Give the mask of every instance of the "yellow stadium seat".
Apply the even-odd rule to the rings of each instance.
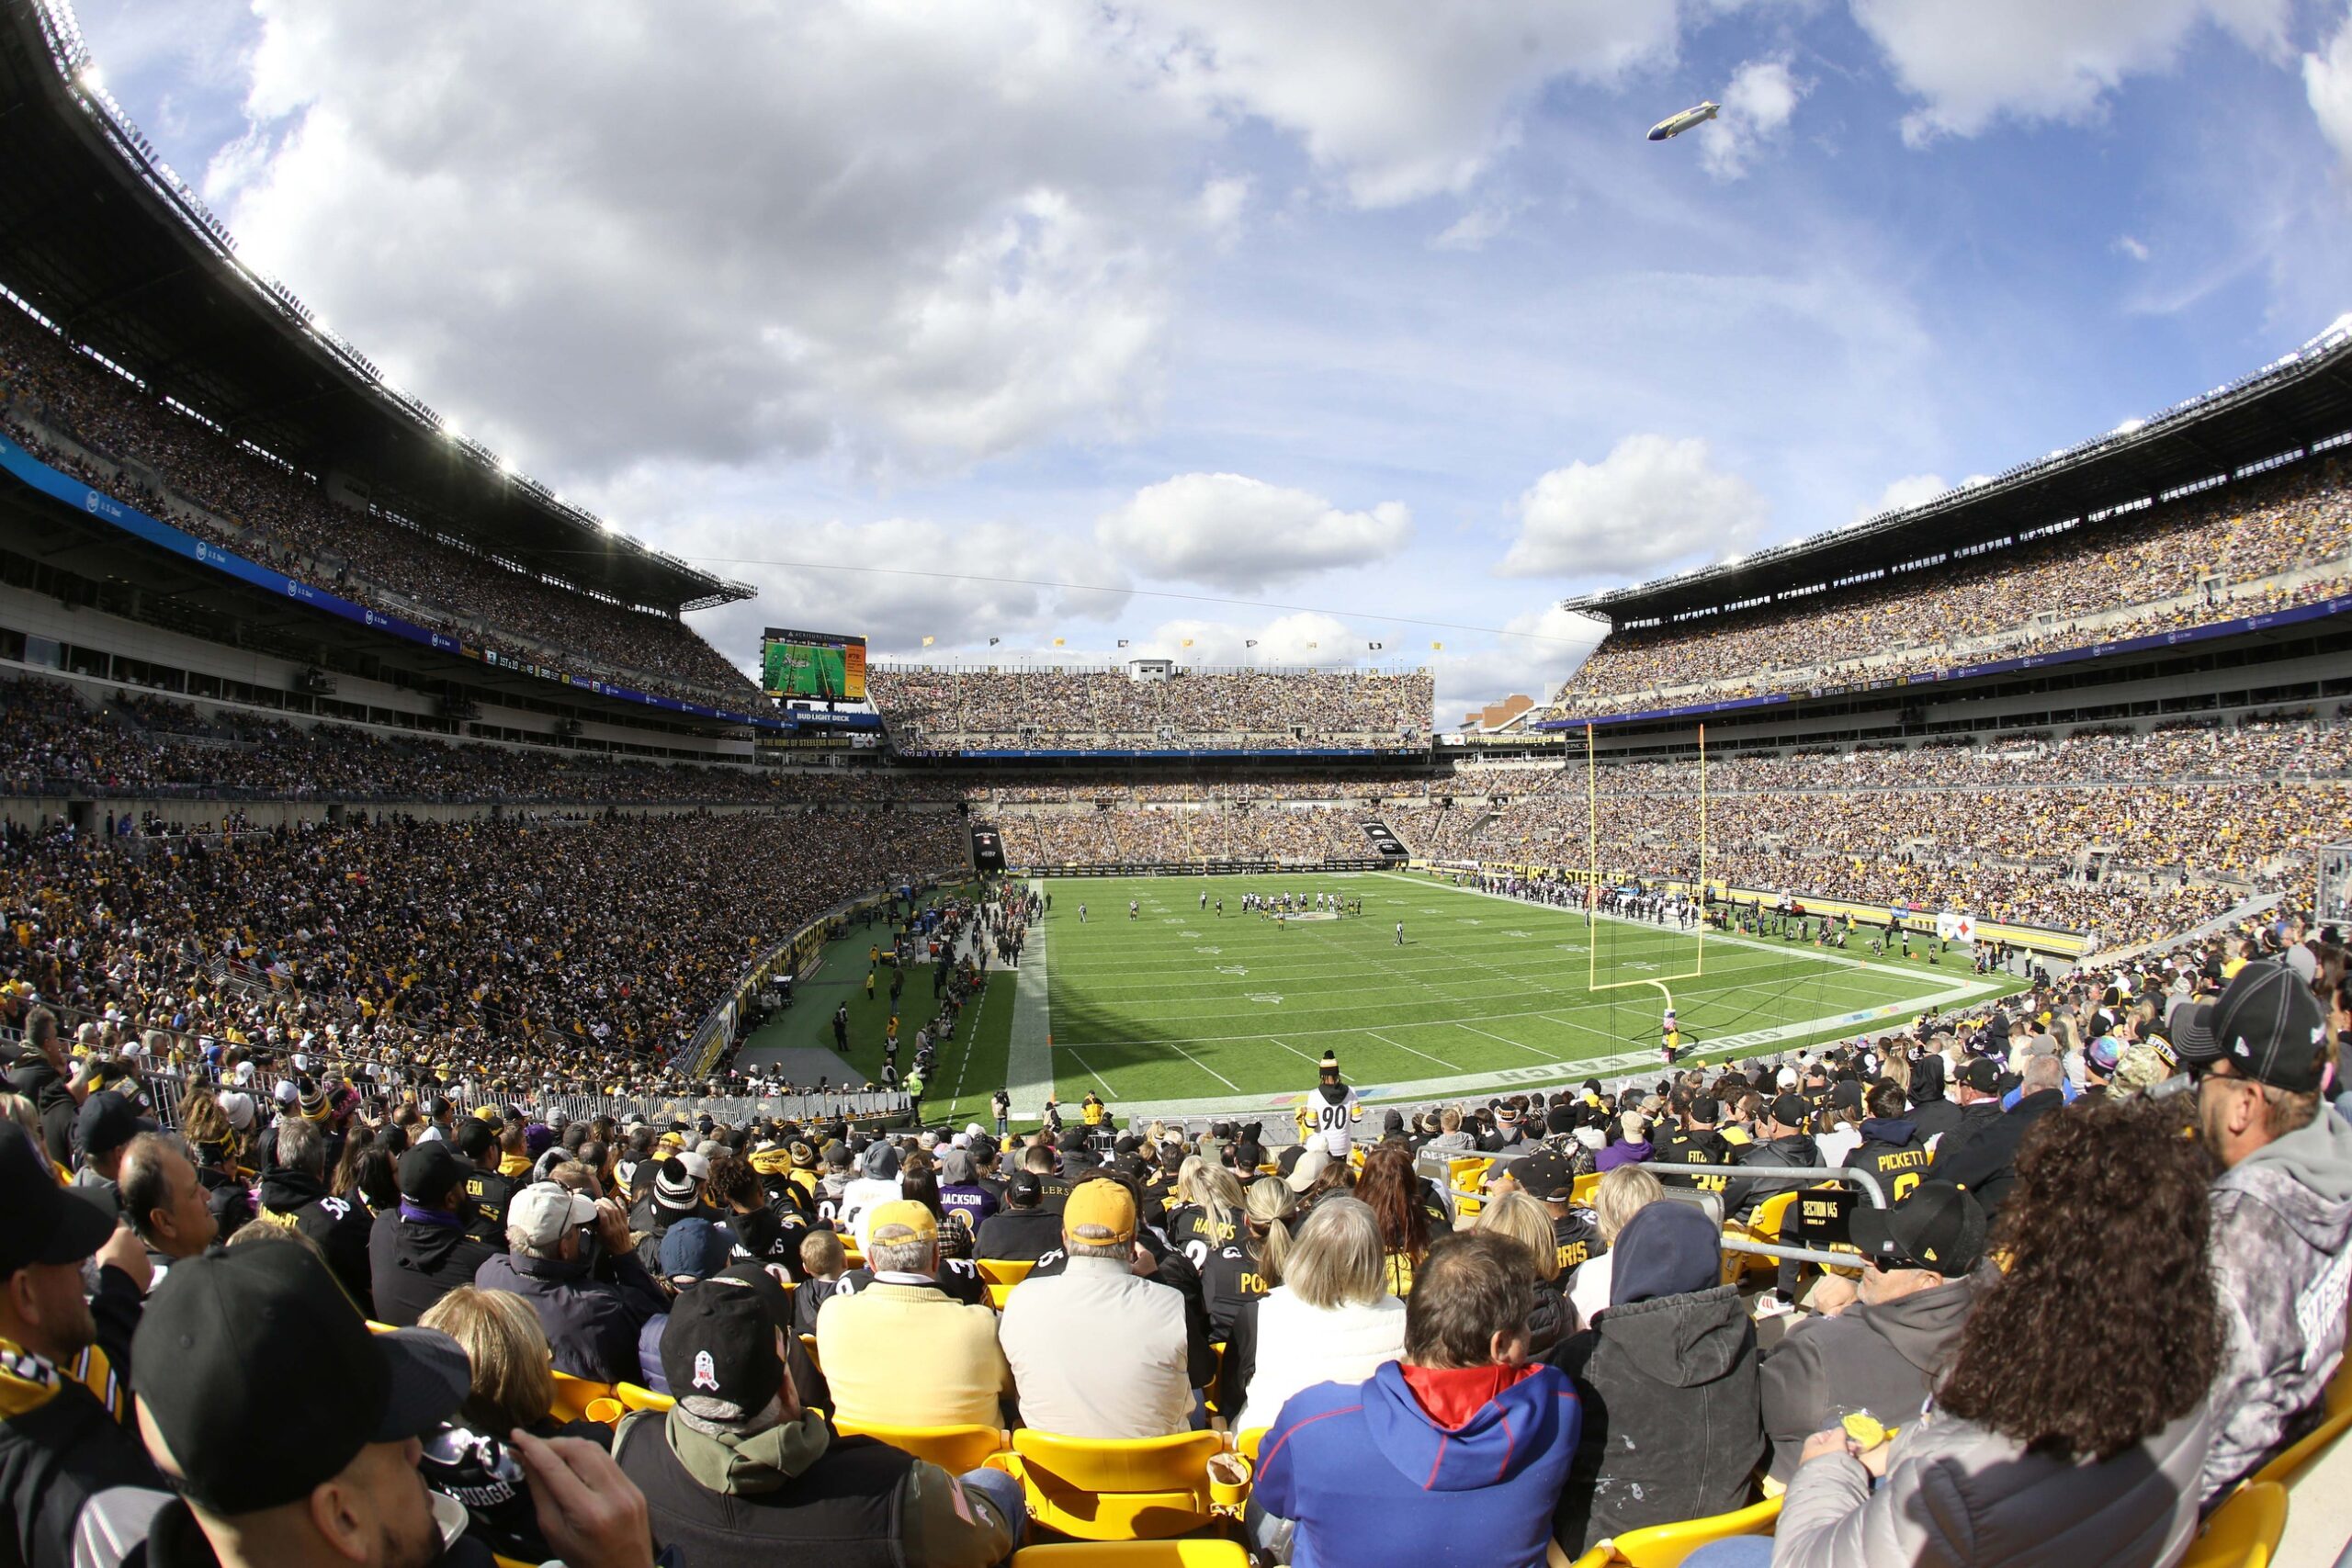
[[[2211,1516],[2180,1563],[2179,1568],[2269,1568],[2284,1533],[2288,1508],[2287,1488],[2275,1483],[2253,1482],[2238,1490]]]
[[[2290,1485],[2299,1474],[2352,1425],[2352,1356],[2346,1356],[2324,1390],[2324,1416],[2319,1425],[2265,1465],[2251,1478],[2254,1483]]]
[[[1591,1548],[1576,1563],[1576,1568],[1678,1568],[1684,1559],[1705,1544],[1729,1538],[1771,1534],[1781,1512],[1781,1499],[1774,1498],[1728,1513],[1708,1517],[1641,1528]]]
[[[841,1419],[835,1428],[842,1436],[865,1436],[912,1454],[956,1475],[981,1466],[991,1455],[1007,1450],[1007,1435],[994,1427],[974,1425],[902,1426]]]
[[[1490,1156],[1452,1156],[1448,1162],[1448,1184],[1454,1202],[1457,1218],[1463,1220],[1473,1218],[1483,1209],[1484,1198],[1479,1194],[1486,1175],[1495,1163]]]
[[[604,1396],[590,1401],[585,1410],[585,1420],[603,1426],[616,1427],[629,1411],[616,1396]]]
[[[615,1385],[614,1395],[627,1410],[668,1411],[674,1404],[673,1397],[639,1385],[624,1382]]]
[[[1259,1427],[1243,1430],[1235,1436],[1235,1450],[1251,1462],[1253,1469],[1258,1459],[1263,1439],[1270,1427]]]
[[[981,1279],[989,1285],[1002,1285],[1008,1289],[1023,1280],[1035,1268],[1035,1260],[1006,1260],[978,1259],[974,1264]]]
[[[560,1421],[591,1419],[587,1410],[594,1402],[613,1396],[614,1391],[611,1385],[582,1379],[558,1371],[553,1373],[554,1393],[551,1414]]]
[[[988,1304],[996,1311],[1002,1312],[1014,1287],[1010,1284],[999,1284],[990,1282],[983,1284]]]
[[[1075,1542],[1037,1545],[1022,1549],[1011,1559],[1012,1568],[1249,1568],[1250,1559],[1242,1545],[1225,1540],[1191,1539],[1185,1540],[1119,1542]]]
[[[1211,1432],[1190,1432],[1143,1439],[1089,1439],[1023,1428],[1013,1432],[1012,1453],[993,1456],[988,1462],[1022,1481],[1030,1515],[1038,1524],[1075,1539],[1092,1541],[1157,1540],[1201,1529],[1216,1517],[1206,1462],[1224,1449],[1220,1435]]]
[[[812,1364],[817,1366],[821,1371],[821,1364],[819,1356],[817,1337],[813,1334],[800,1334],[798,1338]]]
[[[1209,1414],[1221,1416],[1227,1413],[1219,1409],[1216,1396],[1216,1376],[1213,1375],[1210,1382],[1203,1392],[1204,1406]],[[1215,1342],[1212,1346],[1218,1372],[1221,1373],[1222,1364],[1227,1349],[1226,1342]]]
[[[397,1331],[395,1325],[390,1325],[373,1320],[368,1320],[368,1327],[373,1333],[390,1333]]]
[[[1576,1177],[1572,1180],[1571,1202],[1581,1205],[1590,1205],[1600,1181],[1602,1173],[1595,1171]]]
[[[1769,1243],[1778,1243],[1789,1211],[1801,1194],[1793,1190],[1766,1198],[1748,1221],[1726,1221],[1726,1230],[1744,1238]],[[1772,1273],[1779,1268],[1779,1260],[1766,1255],[1739,1252],[1726,1248],[1724,1259],[1725,1283],[1736,1282],[1745,1273]]]

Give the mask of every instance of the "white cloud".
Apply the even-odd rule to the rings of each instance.
[[[1455,647],[1451,639],[1447,649],[1430,656],[1442,730],[1456,728],[1464,713],[1518,692],[1544,703],[1583,661],[1610,628],[1604,622],[1550,604],[1510,617],[1501,629],[1510,634],[1487,645]]]
[[[1745,478],[1715,469],[1706,441],[1640,434],[1623,437],[1600,463],[1577,462],[1544,474],[1520,500],[1520,534],[1497,570],[1501,576],[1619,577],[1700,556],[1716,556],[1746,547],[1765,523],[1765,500]]]
[[[1724,94],[1719,116],[1698,128],[1702,164],[1712,175],[1724,179],[1739,179],[1766,143],[1776,141],[1790,122],[1796,107],[1812,85],[1793,78],[1785,56],[1747,61],[1737,69]]]
[[[1219,247],[1229,247],[1239,236],[1242,216],[1253,186],[1249,176],[1218,176],[1204,182],[1197,199],[1197,210],[1201,226]]]
[[[1375,652],[1367,649],[1368,637],[1340,618],[1319,612],[1298,612],[1281,615],[1255,625],[1198,618],[1176,618],[1159,623],[1151,632],[1114,656],[1118,659],[1165,658],[1204,665],[1308,666],[1321,668],[1364,667],[1394,659],[1396,644],[1391,639],[1388,651]]]
[[[1978,0],[1963,5],[1928,0],[1850,0],[1855,17],[1883,51],[1904,89],[1925,102],[1903,122],[1905,140],[1918,145],[1939,134],[1975,135],[1998,118],[2075,120],[2086,118],[2127,75],[2170,70],[2191,34],[2211,23],[2249,46],[2275,57],[2282,48],[2292,0]]]
[[[258,264],[285,277],[390,372],[525,463],[595,470],[615,453],[718,459],[836,452],[864,461],[960,462],[1068,432],[1115,434],[1151,406],[1167,318],[1166,256],[1182,227],[1194,146],[1218,130],[1212,118],[1125,56],[1125,38],[1107,18],[1038,0],[1014,0],[944,16],[900,7],[579,8],[543,0],[454,11],[429,28],[390,0],[325,6],[265,0],[244,96],[254,137],[210,169],[207,190]]]
[[[1864,504],[1856,513],[1853,521],[1859,523],[1882,513],[1917,506],[1944,494],[1951,488],[1938,475],[1928,473],[1899,478],[1887,484],[1875,501]]]
[[[1508,228],[1522,207],[1490,201],[1475,205],[1429,242],[1432,249],[1475,253]]]
[[[1143,488],[1128,503],[1099,520],[1095,536],[1105,548],[1155,575],[1238,590],[1251,590],[1331,568],[1361,565],[1389,557],[1404,547],[1410,535],[1410,513],[1401,502],[1385,502],[1361,513],[1343,511],[1314,494],[1234,474],[1191,472]]]
[[[2147,262],[2152,254],[2149,245],[2134,236],[2127,233],[2119,235],[2112,243],[2112,249],[2136,262]]]
[[[1677,40],[1678,7],[1669,4],[1625,4],[1621,0],[1483,0],[1476,6],[1433,5],[1425,0],[1353,0],[1349,4],[1267,4],[1262,0],[1141,0],[1133,10],[1148,26],[1171,29],[1166,58],[1175,80],[1199,98],[1228,112],[1259,118],[1299,135],[1317,166],[1339,176],[1356,204],[1381,208],[1467,186],[1516,136],[1515,111],[1548,82],[1560,78],[1606,84],[1645,62],[1670,57]]]
[[[2307,97],[2325,136],[2347,164],[2352,164],[2352,10],[2347,12],[2324,54],[2305,54],[2302,62],[2302,73]]]
[[[753,663],[763,626],[795,626],[867,636],[877,658],[983,647],[990,635],[1035,647],[1077,629],[1102,626],[1130,608],[1130,594],[1053,589],[954,574],[964,569],[996,578],[1121,587],[1126,580],[1116,565],[1083,544],[1004,523],[944,525],[924,519],[885,519],[863,524],[833,520],[781,530],[769,522],[729,518],[680,523],[665,531],[664,546],[688,558],[729,561],[718,570],[758,587],[757,600],[695,614],[688,619],[715,646],[747,669]],[[859,568],[907,568],[943,573],[931,577]],[[933,651],[922,648],[926,635],[937,638]],[[796,563],[825,563],[825,570]]]

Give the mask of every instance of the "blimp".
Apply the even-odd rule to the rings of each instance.
[[[1666,141],[1716,117],[1721,106],[1712,100],[1704,102],[1674,115],[1654,126],[1647,133],[1647,139],[1653,141]]]

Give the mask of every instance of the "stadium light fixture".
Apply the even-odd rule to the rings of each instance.
[[[77,74],[77,81],[85,91],[95,94],[103,92],[103,78],[99,67],[94,62],[84,65]]]
[[[445,423],[442,428],[445,436],[454,442],[462,442],[464,438],[458,428],[453,423]]]
[[[2136,433],[2144,426],[2145,422],[2138,417],[2126,420],[2118,425],[2111,434],[2118,435],[2129,435]]]

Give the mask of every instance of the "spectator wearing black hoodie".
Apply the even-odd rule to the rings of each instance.
[[[1614,1247],[1610,1306],[1597,1314],[1593,1326],[1570,1337],[1547,1357],[1574,1378],[1584,1416],[1578,1448],[1555,1516],[1556,1540],[1572,1559],[1596,1541],[1639,1527],[1720,1514],[1746,1505],[1751,1472],[1767,1450],[1759,1412],[1758,1342],[1736,1286],[1721,1285],[1720,1233],[1696,1205],[1672,1201],[1650,1203],[1627,1222]]]
[[[1720,1109],[1716,1100],[1702,1096],[1691,1100],[1683,1113],[1684,1124],[1661,1140],[1653,1137],[1657,1163],[1731,1167],[1735,1152],[1718,1130]],[[1668,1186],[1723,1192],[1728,1185],[1728,1175],[1696,1177],[1683,1173],[1660,1171],[1660,1179]]]
[[[1914,1063],[1908,1099],[1912,1101],[1910,1117],[1922,1145],[1956,1128],[1962,1117],[1962,1108],[1946,1097],[1946,1060],[1939,1053],[1923,1053]]]
[[[397,1168],[401,1202],[376,1218],[368,1238],[373,1302],[377,1320],[402,1327],[416,1325],[434,1303],[454,1290],[470,1285],[481,1265],[503,1247],[477,1239],[468,1229],[472,1216],[466,1186],[471,1168],[448,1141],[437,1140],[415,1145],[403,1153]]]

